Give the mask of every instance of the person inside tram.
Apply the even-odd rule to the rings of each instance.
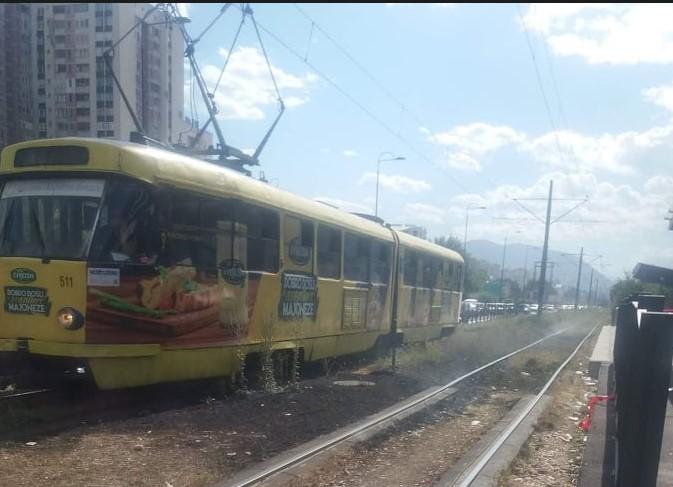
[[[91,254],[103,260],[110,260],[116,262],[123,262],[128,261],[143,264],[152,264],[156,262],[158,256],[157,247],[153,234],[156,227],[152,223],[154,206],[150,204],[135,205],[132,198],[123,197],[111,199],[107,206],[107,222],[99,227]]]

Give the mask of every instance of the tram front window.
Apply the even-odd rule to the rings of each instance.
[[[91,250],[89,260],[99,262],[126,262],[142,264],[153,264],[157,261],[160,244],[158,240],[158,218],[153,198],[144,186],[136,183],[111,180],[108,184],[105,198],[101,208],[98,224]]]
[[[0,198],[0,256],[42,257],[68,259],[84,259],[89,248],[105,182],[99,179],[32,179],[8,181],[4,186]]]

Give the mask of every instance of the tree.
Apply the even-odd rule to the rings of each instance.
[[[470,295],[482,291],[489,278],[488,265],[483,261],[476,259],[469,254],[465,255],[462,242],[454,236],[446,236],[435,238],[435,244],[439,245],[459,253],[464,257],[466,264],[465,286],[464,295]]]
[[[631,273],[626,272],[624,278],[616,282],[610,289],[610,296],[611,302],[615,305],[619,303],[628,297],[633,294],[644,293],[658,294],[666,296],[667,302],[673,301],[673,288],[657,284],[644,283],[634,278]]]

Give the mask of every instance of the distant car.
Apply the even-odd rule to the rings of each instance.
[[[515,308],[516,312],[521,313],[526,313],[530,312],[530,305],[523,303],[518,303]]]
[[[538,305],[536,304],[530,304],[529,307],[529,312],[532,314],[536,314],[538,311]]]

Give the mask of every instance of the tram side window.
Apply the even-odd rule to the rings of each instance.
[[[215,221],[228,218],[226,209],[231,205],[226,202],[219,201],[188,192],[170,190],[162,196],[161,227],[163,238],[163,244],[161,260],[164,265],[178,265],[193,266],[201,269],[216,268],[216,235]]]
[[[422,287],[427,288],[435,288],[436,284],[439,267],[442,263],[438,259],[432,256],[428,255],[424,255],[421,260],[423,265],[422,278]]]
[[[341,231],[337,229],[329,227],[325,225],[318,225],[318,275],[325,278],[340,279],[341,255]]]
[[[403,271],[404,285],[411,286],[416,286],[418,283],[418,255],[416,252],[406,249],[405,249],[403,261]]]
[[[157,211],[153,197],[148,189],[139,184],[120,181],[110,181],[100,213],[98,224],[92,245],[90,255],[90,260],[105,262],[128,262],[144,264],[156,264],[160,251],[160,243]]]
[[[344,278],[352,281],[369,282],[369,276],[370,246],[371,242],[368,238],[348,233],[345,237],[344,264]]]
[[[371,247],[371,263],[372,267],[371,272],[371,282],[376,283],[388,283],[390,272],[391,250],[391,246],[385,242],[373,241]]]
[[[461,291],[460,287],[461,285],[462,265],[465,265],[463,264],[455,264],[454,267],[453,285],[453,289],[456,291]]]
[[[314,222],[301,219],[287,214],[284,219],[284,264],[287,270],[305,272],[313,272],[314,256],[313,250],[314,244]]]
[[[279,264],[279,214],[275,211],[240,202],[236,209],[236,222],[241,224],[246,229],[247,241],[247,269],[251,271],[268,272],[273,273],[278,272]]]
[[[444,264],[444,270],[445,268],[443,279],[443,289],[447,291],[452,291],[454,286],[454,266],[453,262],[445,261]]]

